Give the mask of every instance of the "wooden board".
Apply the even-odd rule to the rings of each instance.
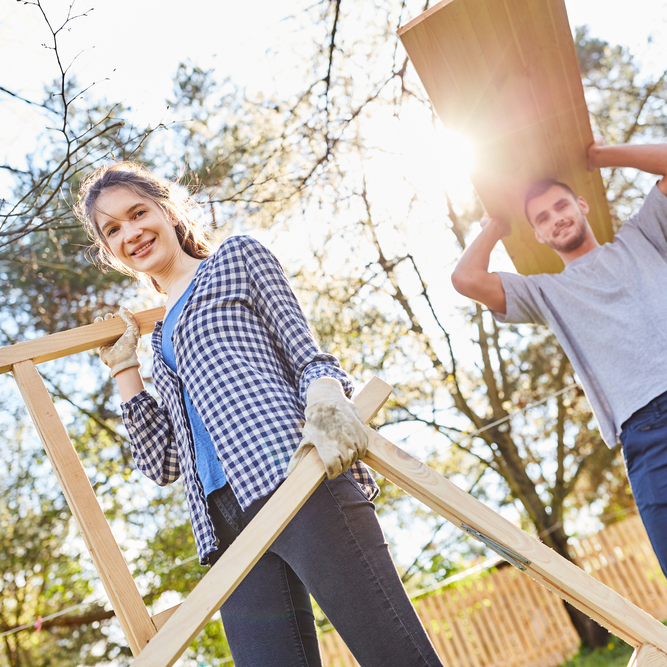
[[[612,241],[613,235],[608,205],[599,169],[588,173],[586,166],[586,150],[593,138],[573,41],[563,0],[444,0],[401,28],[398,34],[444,126],[461,132],[474,143],[476,158],[472,181],[488,213],[507,220],[512,225],[512,234],[503,241],[519,273],[559,272],[564,264],[553,251],[536,241],[524,215],[524,197],[527,184],[541,178],[555,178],[569,184],[576,193],[586,198],[592,208],[588,218],[599,243]]]
[[[649,645],[643,645],[635,650],[627,667],[667,667],[667,655],[653,646]]]
[[[633,604],[506,520],[452,483],[369,428],[369,451],[365,461],[376,470],[459,527],[466,524],[530,561],[526,573],[640,650],[635,653],[631,665],[662,665],[667,647],[667,628]],[[132,649],[135,654],[155,632],[155,626],[143,604],[101,511],[76,454],[32,360],[22,360],[27,345],[52,359],[88,349],[116,339],[123,332],[117,321],[102,323],[3,349],[5,363],[12,359],[13,371],[37,429],[52,460],[69,504],[77,518],[115,608]],[[268,503],[179,608],[155,616],[160,629],[134,663],[139,667],[173,665],[192,639],[279,533],[324,477],[323,466],[315,452],[311,451]],[[371,418],[390,393],[390,386],[376,378],[356,398],[364,422]],[[145,331],[152,328],[157,310],[137,314]],[[82,329],[88,330],[85,335],[74,335]]]
[[[0,347],[0,374],[9,372],[13,364],[28,360],[36,364],[95,348],[114,342],[124,333],[126,326],[120,318],[100,322],[53,334],[5,347]],[[155,321],[164,317],[164,306],[135,313],[140,326],[141,335],[153,332]]]
[[[577,607],[599,623],[635,647],[651,644],[651,648],[643,651],[651,657],[662,654],[654,648],[667,649],[667,627],[551,549],[502,517],[435,471],[408,454],[376,432],[369,429],[369,450],[365,462],[371,467],[459,527],[465,523],[531,561],[525,573]],[[171,667],[218,607],[230,594],[323,478],[323,466],[312,450],[281,486],[272,498],[174,613],[170,615],[155,637],[133,663],[133,667]],[[523,634],[522,621],[509,615],[504,620],[516,633]],[[525,648],[528,638],[522,635],[521,644]],[[463,651],[462,639],[458,651]]]
[[[28,360],[15,364],[13,373],[30,414],[69,506],[76,520],[101,580],[134,655],[138,655],[157,631],[153,623],[116,542],[79,458],[41,378],[33,362]]]
[[[378,433],[369,430],[369,450],[365,463],[458,527],[466,524],[530,561],[525,573],[611,631],[634,647],[649,644],[667,652],[667,627],[627,600],[536,539],[532,537],[438,473],[396,446]]]

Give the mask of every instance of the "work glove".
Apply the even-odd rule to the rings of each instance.
[[[122,336],[113,344],[102,346],[99,350],[100,358],[110,369],[110,374],[113,379],[119,372],[128,368],[140,366],[137,353],[140,336],[140,329],[138,321],[130,310],[122,305],[117,314],[107,314],[104,318],[100,317],[95,318],[95,323],[111,319],[115,317],[120,317],[126,325],[126,329]]]
[[[290,461],[287,472],[291,473],[312,447],[316,449],[324,465],[328,479],[333,479],[347,470],[352,464],[367,454],[368,437],[357,407],[344,394],[340,382],[333,378],[319,378],[308,386],[305,415],[306,419],[300,444]]]

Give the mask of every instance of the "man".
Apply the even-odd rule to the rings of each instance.
[[[573,193],[568,186],[549,179],[532,185],[526,197],[525,212],[537,240],[550,246],[566,264],[562,273],[527,276],[488,272],[490,254],[497,242],[511,231],[507,222],[484,217],[480,234],[465,252],[452,275],[453,286],[461,293],[487,306],[500,322],[550,325],[572,362],[596,416],[604,441],[612,447],[620,435],[628,474],[636,503],[663,571],[667,576],[667,175],[667,145],[630,145],[608,146],[597,140],[588,150],[589,167],[633,167],[662,177],[649,193],[640,211],[623,225],[612,243],[599,246],[585,217],[589,209],[587,202]]]

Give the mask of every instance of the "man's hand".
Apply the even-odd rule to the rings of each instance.
[[[632,168],[662,177],[657,185],[662,192],[667,195],[667,144],[634,144],[606,145],[602,139],[598,138],[588,147],[588,169],[608,167],[625,168]]]
[[[112,378],[125,369],[140,366],[137,353],[140,336],[140,329],[139,324],[132,312],[122,305],[117,314],[107,314],[104,318],[100,317],[95,318],[95,322],[112,319],[114,317],[120,317],[126,325],[126,330],[120,338],[113,344],[100,347],[99,353],[101,359],[110,369],[110,374]]]
[[[587,168],[589,172],[606,165],[603,164],[602,158],[606,144],[605,140],[601,137],[597,136],[592,144],[590,144],[587,150]]]
[[[488,269],[491,252],[501,238],[510,234],[511,230],[509,223],[496,218],[485,216],[480,221],[482,231],[466,250],[455,268],[451,278],[454,288],[460,293],[483,304],[491,310],[501,313],[506,313],[506,297],[501,279],[497,273],[489,273]]]
[[[352,464],[366,455],[368,440],[365,427],[361,420],[358,409],[344,394],[340,382],[333,378],[319,378],[311,383],[307,390],[306,421],[303,431],[303,437],[298,448],[290,461],[287,472],[291,473],[312,447],[315,447],[324,465],[328,478],[333,479],[347,470]]]
[[[511,234],[511,227],[507,222],[497,218],[493,218],[485,214],[480,221],[481,228],[484,229],[488,227],[495,230],[498,238],[498,240]]]

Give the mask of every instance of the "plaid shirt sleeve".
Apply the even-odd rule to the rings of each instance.
[[[160,406],[148,391],[144,390],[122,405],[123,421],[129,435],[132,453],[138,469],[151,480],[163,487],[177,480],[180,475],[176,443],[172,436],[172,429],[166,408]]]
[[[313,380],[324,377],[331,377],[340,381],[346,396],[351,397],[354,388],[350,377],[341,367],[337,358],[332,355],[323,353],[315,341],[304,314],[278,261],[271,252],[257,241],[249,237],[243,237],[247,247],[245,261],[253,295],[253,302],[257,312],[265,323],[267,329],[291,366],[291,370],[298,383],[299,398],[305,407],[307,388]]]

